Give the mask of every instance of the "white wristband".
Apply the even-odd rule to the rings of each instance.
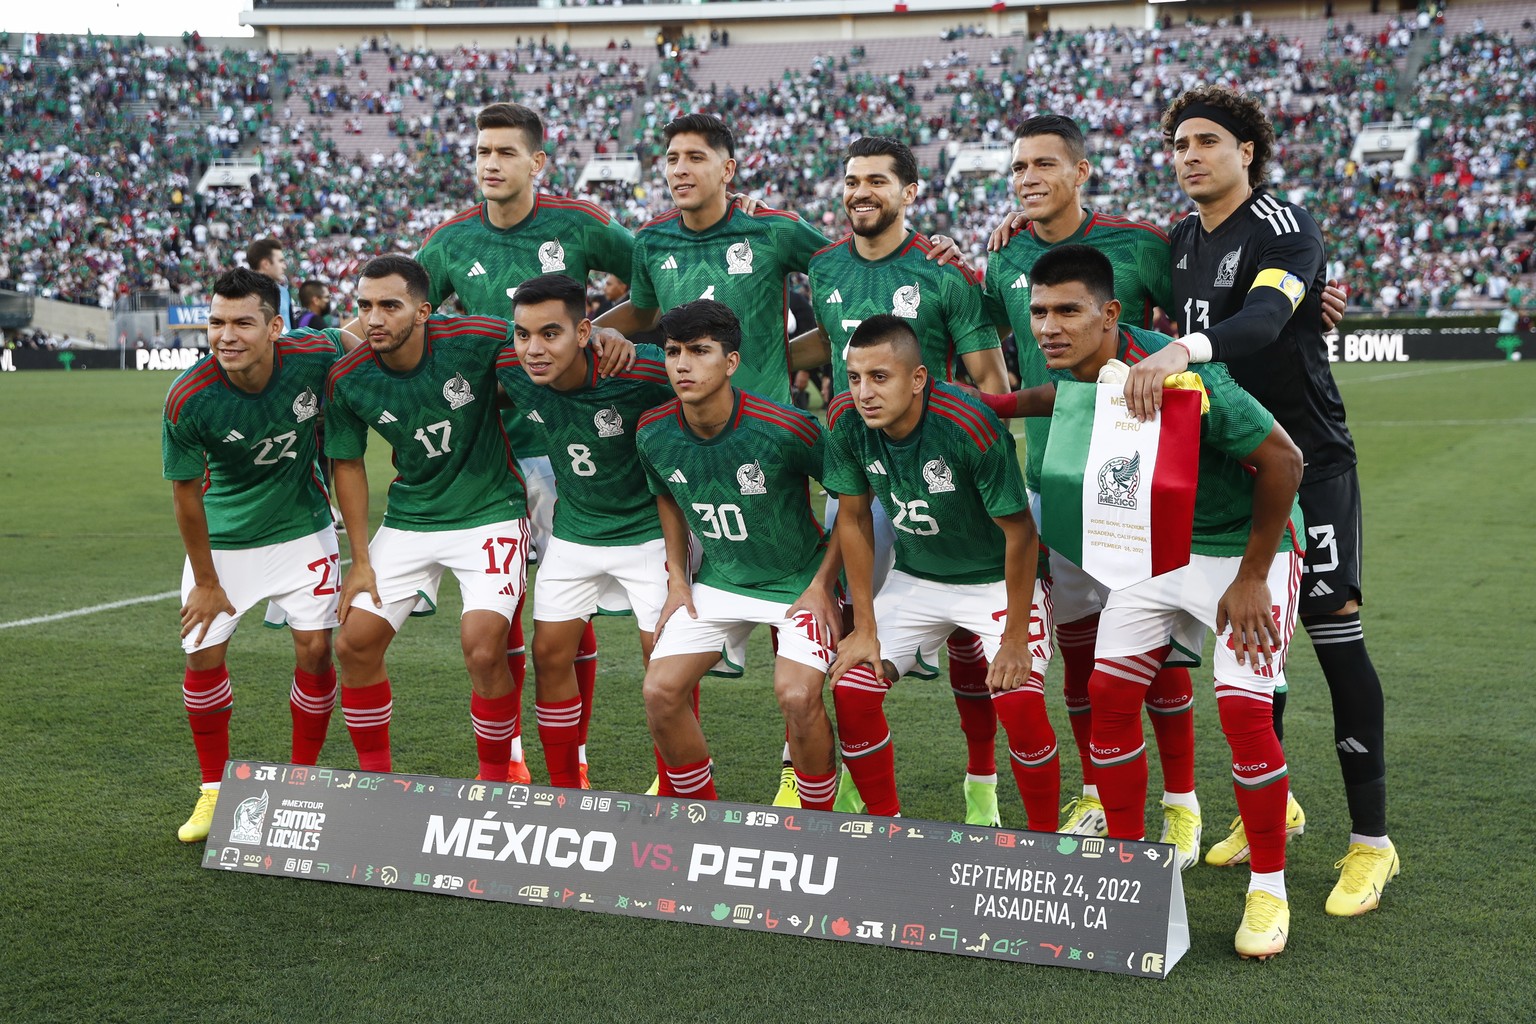
[[[1189,360],[1190,364],[1211,362],[1213,354],[1212,344],[1209,338],[1203,333],[1195,332],[1176,339],[1174,343],[1186,349],[1189,354]]]

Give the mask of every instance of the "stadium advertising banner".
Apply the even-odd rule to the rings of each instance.
[[[282,876],[828,939],[1164,979],[1189,946],[1182,885],[1169,845],[761,806],[254,762],[229,761],[202,862],[209,869]]]
[[[1401,362],[1435,360],[1457,360],[1520,359],[1521,351],[1536,352],[1536,332],[1500,332],[1496,325],[1474,326],[1435,326],[1432,321],[1412,321],[1416,326],[1397,327],[1381,324],[1354,330],[1346,322],[1344,331],[1325,335],[1331,362]]]

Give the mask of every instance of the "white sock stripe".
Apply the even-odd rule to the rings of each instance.
[[[191,710],[205,710],[211,708],[221,707],[232,702],[232,688],[227,677],[222,683],[212,690],[200,691],[192,691],[183,686],[183,698],[185,707]]]
[[[334,709],[338,693],[335,687],[329,693],[321,695],[312,695],[302,690],[295,683],[290,692],[290,701],[293,706],[303,711],[313,714],[322,714],[329,713]]]
[[[507,649],[507,656],[522,656],[526,655],[527,646],[520,646],[522,647],[510,648]]]
[[[578,726],[581,718],[581,708],[567,709],[548,709],[536,706],[536,719],[538,726],[552,728]]]
[[[1152,658],[1150,654],[1129,655],[1123,660],[1132,663],[1142,665],[1151,672],[1154,676],[1161,667],[1160,659]]]
[[[594,661],[598,656],[597,651],[589,654],[578,654],[574,660],[575,662]]]
[[[845,744],[840,744],[840,749],[844,760],[857,759],[879,751],[891,743],[891,736],[888,731],[886,736],[879,741],[862,750],[852,750]]]
[[[802,796],[818,801],[825,800],[835,794],[838,778],[836,773],[821,781],[812,781],[797,770],[795,776],[798,790]]]
[[[1064,627],[1057,627],[1056,636],[1058,644],[1062,646],[1083,646],[1096,641],[1097,633],[1097,626],[1068,629]]]
[[[1102,659],[1096,662],[1094,671],[1103,673],[1135,683],[1143,685],[1149,684],[1152,678],[1156,674],[1156,670],[1148,671],[1144,667],[1119,659]]]
[[[497,742],[510,740],[515,729],[511,727],[494,729],[477,725],[473,728],[475,736],[479,739],[493,742]]]
[[[392,699],[381,707],[375,708],[343,708],[344,721],[347,726],[363,728],[389,724],[392,713]]]
[[[960,661],[969,664],[984,660],[984,646],[978,638],[965,645],[949,645],[948,649],[951,659]]]
[[[1250,699],[1266,704],[1273,705],[1272,695],[1239,688],[1226,684],[1216,684],[1215,695],[1217,699],[1237,697]]]
[[[685,770],[666,767],[665,772],[672,788],[680,794],[689,794],[702,788],[710,782],[712,775],[712,759],[697,769]]]

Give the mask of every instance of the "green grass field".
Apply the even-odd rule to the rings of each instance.
[[[1380,910],[1357,920],[1331,920],[1321,910],[1348,833],[1325,686],[1306,642],[1293,656],[1286,750],[1309,830],[1290,850],[1291,942],[1284,956],[1265,964],[1239,962],[1230,948],[1246,876],[1198,865],[1184,876],[1193,947],[1166,982],[355,887],[202,870],[200,849],[173,838],[196,796],[196,766],[178,691],[182,666],[172,598],[0,632],[0,1021],[835,1020],[1459,1021],[1528,1019],[1536,1002],[1530,763],[1536,719],[1529,668],[1536,645],[1536,616],[1528,599],[1536,487],[1536,367],[1516,363],[1338,366],[1361,457],[1367,519],[1367,637],[1387,689],[1391,827],[1405,866]],[[178,586],[182,554],[159,465],[158,414],[171,375],[97,371],[0,376],[0,624],[168,591]],[[413,620],[391,650],[396,768],[458,777],[475,772],[451,586],[435,619]],[[779,741],[761,636],[745,681],[707,685],[703,704],[724,797],[768,801],[776,782]],[[910,683],[889,699],[907,813],[951,820],[959,814],[963,746],[947,687]],[[630,620],[601,620],[603,655],[591,742],[595,783],[638,792],[653,774],[639,701],[640,667]],[[286,635],[248,625],[232,645],[235,756],[286,759],[291,648]],[[1235,811],[1208,675],[1197,670],[1199,776],[1209,846]],[[1059,698],[1052,711],[1065,748],[1064,792],[1079,782]],[[355,763],[338,713],[325,761]],[[1005,824],[1023,823],[1004,769]],[[375,451],[376,516],[383,508],[384,452]],[[527,698],[529,763],[543,770]]]

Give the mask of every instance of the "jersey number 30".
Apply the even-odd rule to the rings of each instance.
[[[716,506],[702,503],[693,503],[692,510],[704,520],[698,536],[708,539],[724,539],[732,541],[746,540],[749,534],[740,507],[734,504],[724,504]]]

